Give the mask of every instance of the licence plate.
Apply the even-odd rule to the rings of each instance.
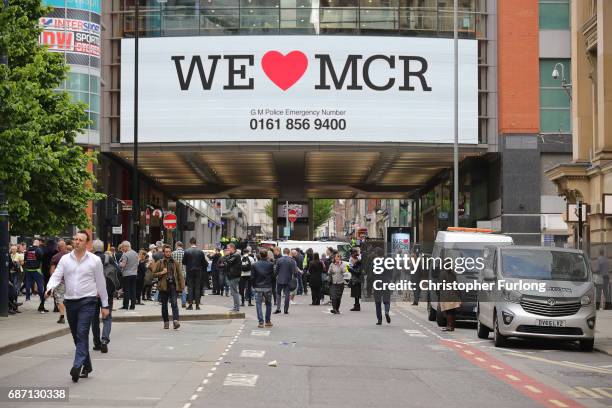
[[[539,320],[541,319],[537,320],[537,324],[540,326],[547,327],[566,327],[566,321],[564,320]]]

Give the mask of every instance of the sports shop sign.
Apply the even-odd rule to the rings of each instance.
[[[81,20],[47,17],[43,17],[38,20],[40,25],[43,30],[40,36],[40,43],[49,47],[50,50],[57,51],[63,51],[87,55],[100,58],[101,41],[100,38],[101,32],[101,28],[99,24],[92,22]]]
[[[169,141],[183,142],[228,141],[328,141],[453,143],[453,43],[451,39],[350,36],[242,36],[238,37],[177,37],[140,39],[139,48],[139,142],[154,143]],[[461,143],[477,143],[478,131],[477,41],[459,40],[459,139]],[[133,39],[122,39],[121,142],[131,143],[133,135],[134,45]]]

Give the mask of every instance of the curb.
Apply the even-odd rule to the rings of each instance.
[[[0,356],[9,353],[34,345],[59,337],[70,334],[70,327],[64,327],[41,335],[36,336],[0,347]],[[211,314],[191,315],[181,316],[181,321],[197,321],[245,319],[245,313],[217,313]],[[148,315],[144,316],[121,316],[113,317],[113,322],[157,322],[161,321],[161,316],[153,315]]]
[[[593,350],[609,356],[612,356],[612,349],[611,351],[609,346],[606,350],[606,348],[601,348],[596,345],[595,345],[593,349]]]

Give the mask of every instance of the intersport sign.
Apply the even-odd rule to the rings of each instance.
[[[453,41],[448,39],[350,36],[230,36],[224,37],[178,37],[141,39],[139,43],[139,143],[231,141],[315,141],[453,143]],[[459,143],[478,143],[477,41],[459,40]],[[129,143],[133,140],[134,62],[134,41],[123,38],[121,61],[121,142]]]

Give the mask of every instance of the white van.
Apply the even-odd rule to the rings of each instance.
[[[553,339],[565,341],[578,341],[582,350],[589,351],[593,350],[595,332],[596,314],[594,285],[588,259],[582,251],[574,249],[523,246],[501,247],[485,248],[485,267],[481,273],[481,281],[491,283],[492,289],[480,291],[478,295],[478,319],[477,329],[478,337],[486,339],[493,330],[494,343],[496,347],[504,347],[507,337],[538,338]]]
[[[482,258],[485,247],[498,245],[503,246],[513,245],[512,237],[506,235],[493,233],[489,230],[473,228],[451,228],[446,231],[438,231],[431,257],[436,258],[451,258],[455,259],[459,257],[472,258]],[[461,305],[456,312],[456,320],[476,320],[477,304],[477,292],[473,291],[468,292],[460,291]],[[437,322],[439,326],[446,326],[446,318],[442,312],[439,298],[440,290],[428,290],[427,295],[428,320]],[[461,273],[457,273],[457,282],[473,282],[478,280],[479,270],[467,270]],[[430,265],[428,276],[429,282],[438,283],[440,270]]]
[[[348,243],[339,241],[308,241],[290,240],[285,241],[279,241],[278,245],[281,249],[288,248],[290,249],[299,248],[303,251],[306,252],[307,249],[312,248],[314,253],[319,253],[320,257],[324,255],[327,248],[330,247],[340,252],[344,258],[345,253],[350,252],[350,246]]]

